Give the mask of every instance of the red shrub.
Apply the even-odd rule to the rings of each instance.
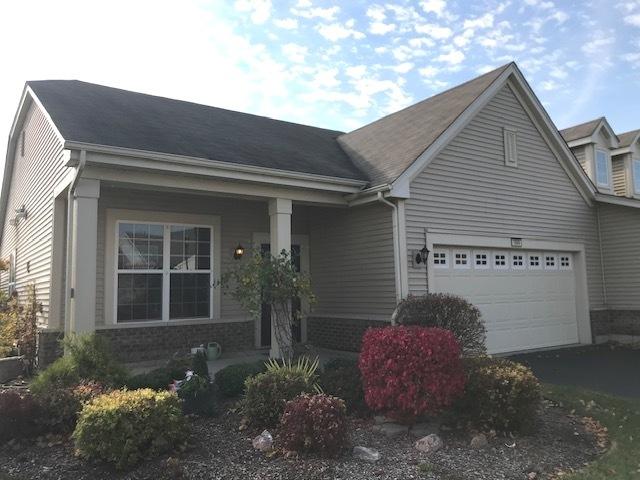
[[[345,446],[347,439],[347,433],[346,408],[343,400],[322,394],[313,395],[303,394],[287,402],[284,413],[281,418],[278,440],[284,449],[294,451],[307,451],[327,455],[335,455]]]
[[[364,334],[359,364],[363,380],[366,402],[372,410],[382,412],[398,420],[411,422],[421,415],[435,413],[452,404],[464,391],[465,377],[460,356],[460,346],[452,333],[448,330],[415,326],[400,326],[370,329]]]
[[[0,444],[14,438],[27,437],[37,433],[36,419],[39,413],[38,407],[32,396],[28,392],[21,393],[15,390],[0,391]]]

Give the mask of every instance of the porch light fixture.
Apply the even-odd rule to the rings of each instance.
[[[421,250],[416,253],[415,260],[416,264],[427,263],[428,257],[430,252],[427,247],[426,244]]]
[[[239,245],[235,248],[233,256],[234,259],[237,260],[241,259],[244,254],[244,248],[241,244],[237,244]]]

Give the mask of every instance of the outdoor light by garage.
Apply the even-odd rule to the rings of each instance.
[[[415,260],[416,264],[426,263],[427,262],[430,251],[428,249],[426,245],[421,249],[421,250],[416,253]]]
[[[237,260],[241,259],[244,254],[244,248],[241,244],[237,244],[239,245],[235,248],[233,256],[235,260]]]

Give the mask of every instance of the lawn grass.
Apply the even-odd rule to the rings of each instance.
[[[544,390],[545,397],[560,403],[568,410],[575,410],[576,414],[592,417],[608,429],[610,439],[612,444],[610,450],[582,471],[571,475],[563,476],[563,478],[575,480],[629,479],[640,480],[640,400],[617,397],[574,387],[551,385],[545,385]]]

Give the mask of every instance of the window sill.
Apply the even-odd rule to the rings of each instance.
[[[133,322],[119,323],[113,323],[106,325],[96,326],[96,330],[123,329],[153,327],[159,327],[208,324],[245,322],[250,320],[241,318],[206,318],[196,318],[194,319],[187,319],[163,321]]]

